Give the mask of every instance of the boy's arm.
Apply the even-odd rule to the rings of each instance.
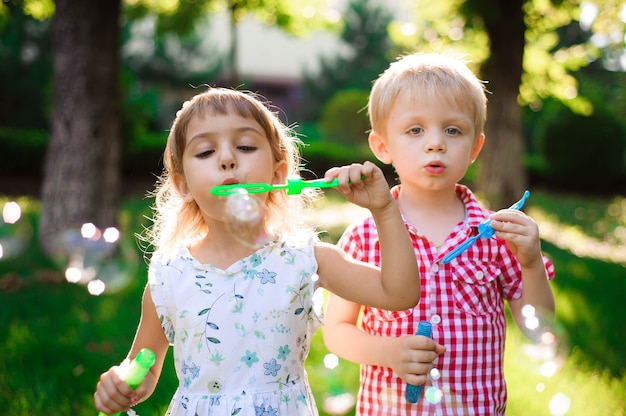
[[[426,337],[420,336],[385,337],[366,333],[357,327],[357,323],[361,306],[331,294],[325,315],[324,325],[322,328],[325,345],[333,353],[349,361],[366,365],[372,365],[391,368],[395,374],[408,383],[415,385],[423,384],[426,380],[426,376],[433,366],[433,362],[437,355],[444,352],[445,348]]]
[[[531,305],[541,311],[555,313],[555,303],[542,254],[538,227],[534,220],[523,212],[515,210],[501,210],[493,215],[491,224],[496,232],[496,236],[505,240],[509,248],[520,264],[522,275],[522,296],[518,299],[510,300],[509,305],[513,317],[518,327],[523,328],[522,308],[526,305]]]
[[[555,314],[555,303],[552,290],[547,275],[544,263],[540,257],[540,261],[530,267],[526,266],[522,266],[522,296],[518,299],[513,299],[509,301],[509,307],[515,322],[520,329],[524,329],[524,322],[525,318],[522,314],[522,308],[526,305],[531,305],[538,310]]]

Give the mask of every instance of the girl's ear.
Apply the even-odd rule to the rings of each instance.
[[[177,173],[173,173],[172,178],[173,182],[176,189],[181,196],[185,202],[190,202],[194,199],[185,180],[184,175]]]
[[[474,163],[474,162],[477,158],[484,144],[485,138],[485,137],[484,133],[481,133],[477,139],[475,141],[473,146],[472,147],[470,155],[470,164]]]
[[[376,157],[382,162],[386,164],[391,164],[393,161],[391,156],[387,148],[386,142],[384,140],[382,136],[373,130],[369,133],[368,140],[370,148]]]
[[[283,160],[282,160],[275,165],[274,170],[274,174],[272,179],[272,183],[275,184],[282,184],[286,182],[287,172],[287,162]]]

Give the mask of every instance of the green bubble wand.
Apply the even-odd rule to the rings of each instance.
[[[126,383],[134,390],[140,385],[155,361],[155,353],[151,350],[147,348],[142,348],[135,358],[128,366],[126,373],[123,378]],[[106,416],[106,414],[99,412],[98,416]],[[119,412],[112,415],[113,416],[121,415]]]
[[[324,179],[310,180],[306,181],[298,176],[287,177],[287,182],[283,184],[249,183],[233,184],[216,186],[211,189],[211,193],[216,196],[227,196],[239,193],[242,189],[250,194],[254,194],[277,190],[286,190],[288,195],[300,194],[306,188],[326,188],[335,187],[339,185],[337,177],[328,182]]]

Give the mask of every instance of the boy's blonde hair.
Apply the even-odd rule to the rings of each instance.
[[[466,109],[472,114],[475,127],[475,138],[483,131],[486,118],[487,102],[485,84],[476,77],[463,61],[440,54],[425,54],[417,53],[402,57],[391,64],[374,83],[368,101],[368,111],[372,130],[384,136],[389,115],[395,101],[401,92],[407,91],[421,101],[426,102],[434,97],[443,98],[462,109]]]
[[[154,193],[155,199],[153,224],[146,232],[145,240],[156,250],[192,244],[206,235],[208,228],[195,201],[185,201],[179,193],[174,183],[174,175],[184,175],[182,159],[186,144],[186,135],[189,122],[194,116],[221,115],[232,113],[256,121],[261,127],[270,144],[275,163],[285,161],[288,175],[297,175],[300,169],[301,158],[299,146],[300,141],[259,96],[250,92],[220,88],[209,88],[206,92],[200,93],[184,103],[172,124],[163,156],[164,170],[158,181]],[[285,192],[269,192],[265,213],[265,218],[269,229],[276,232],[284,232],[303,226],[301,211],[311,199],[311,194],[287,196]]]

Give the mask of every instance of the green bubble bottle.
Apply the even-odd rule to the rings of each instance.
[[[134,359],[128,366],[125,376],[123,377],[125,382],[133,389],[137,388],[141,383],[155,361],[155,353],[151,350],[147,348],[142,348]],[[97,416],[105,416],[107,415],[101,412]],[[116,413],[110,416],[115,416],[120,415],[120,413]]]

